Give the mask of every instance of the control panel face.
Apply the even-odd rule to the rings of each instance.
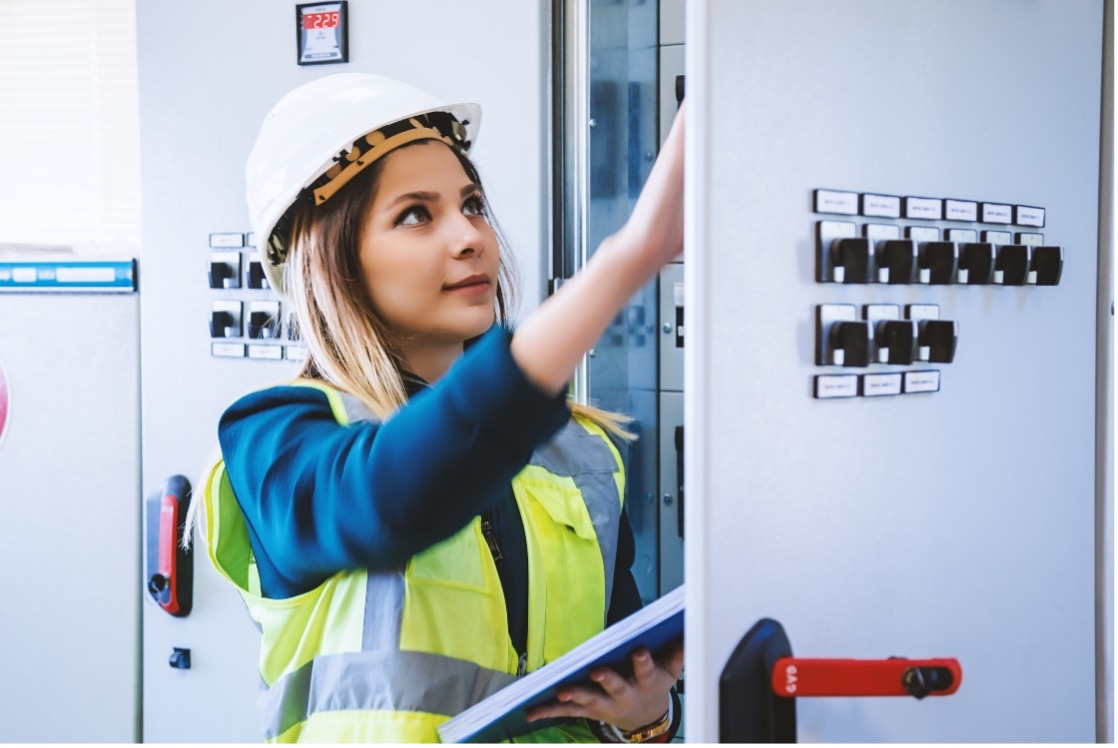
[[[213,357],[265,361],[304,361],[307,355],[291,311],[272,289],[264,272],[260,253],[255,247],[254,233],[216,232],[209,236],[210,253],[207,275],[211,296],[209,313],[210,351]]]
[[[703,645],[687,655],[703,668],[688,675],[688,705],[719,703],[719,673],[751,624],[764,617],[777,618],[800,648],[844,657],[957,656],[970,680],[950,698],[901,704],[889,699],[804,699],[796,708],[804,742],[1090,742],[1096,735],[1097,498],[1100,342],[1110,324],[1108,280],[1099,273],[1100,188],[1111,170],[1098,138],[1105,111],[1102,0],[941,0],[926,4],[863,0],[688,0],[704,24],[692,30],[688,95],[688,184],[686,399],[686,571],[689,601],[704,612],[688,619],[688,638]],[[689,740],[717,741],[718,709],[688,710]]]
[[[1042,207],[933,197],[905,196],[827,189],[813,190],[813,211],[819,217],[814,227],[817,283],[867,287],[874,285],[919,287],[952,286],[1038,287],[1058,285],[1063,271],[1064,248],[1045,241],[1046,209]],[[941,319],[937,304],[905,304],[902,316],[900,304],[862,304],[818,304],[815,321],[815,365],[860,369],[888,366],[917,366],[914,370],[884,372],[816,374],[811,393],[816,400],[939,392],[940,370],[925,368],[926,364],[952,364],[959,339],[959,320]]]

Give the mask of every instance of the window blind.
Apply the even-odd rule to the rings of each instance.
[[[139,246],[139,140],[135,0],[0,0],[0,189],[0,242],[105,247],[134,252]]]

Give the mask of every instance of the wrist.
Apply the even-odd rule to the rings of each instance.
[[[599,723],[609,742],[628,743],[661,742],[669,731],[673,721],[673,700],[669,694],[667,710],[657,719],[645,725],[627,731],[615,725],[603,722]]]

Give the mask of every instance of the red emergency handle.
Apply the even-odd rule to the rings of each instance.
[[[790,697],[853,696],[944,696],[956,693],[961,683],[963,671],[956,658],[913,659],[895,658],[876,660],[844,659],[823,659],[783,657],[777,660],[772,670],[772,688],[777,695]]]
[[[185,519],[188,513],[191,489],[186,477],[176,475],[166,480],[160,488],[145,498],[146,550],[146,585],[148,594],[166,612],[177,617],[187,616],[192,608],[193,568],[191,548],[182,548],[181,540],[185,531]]]
[[[178,529],[179,523],[178,498],[171,495],[164,495],[161,500],[159,530],[159,573],[164,578],[168,593],[158,602],[168,613],[175,614],[179,612],[180,605],[177,593],[178,579],[177,568],[179,537]]]

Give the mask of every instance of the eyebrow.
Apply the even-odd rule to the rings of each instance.
[[[386,207],[390,209],[401,203],[410,201],[429,202],[437,202],[440,196],[439,193],[423,191],[416,191],[403,194],[398,197]],[[481,189],[477,184],[471,183],[460,189],[460,197],[463,198],[471,194],[481,194]]]

